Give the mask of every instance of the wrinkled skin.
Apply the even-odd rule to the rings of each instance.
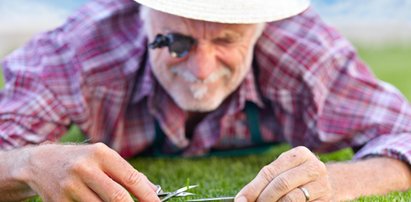
[[[209,112],[217,108],[224,100],[228,96],[241,84],[251,67],[253,52],[253,48],[264,27],[264,24],[226,24],[202,21],[189,19],[164,13],[143,7],[142,10],[142,17],[145,23],[145,28],[150,42],[153,41],[157,34],[162,34],[177,33],[191,37],[197,40],[196,44],[187,55],[181,58],[172,57],[167,48],[150,50],[149,57],[153,72],[156,78],[162,86],[173,99],[179,107],[186,111],[197,112]]]
[[[303,193],[298,187],[302,187],[308,190],[310,197],[310,201],[333,201],[333,192],[329,178],[327,169],[324,163],[319,160],[312,152],[305,147],[296,147],[280,155],[276,160],[262,168],[256,177],[239,192],[236,198],[236,201],[258,201],[264,202],[267,201],[306,201],[305,195]]]
[[[128,192],[129,191],[140,200],[150,202],[160,200],[155,193],[156,187],[141,173],[136,170],[125,160],[113,150],[101,143],[90,145],[61,145],[51,144],[34,147],[29,149],[30,156],[28,162],[27,168],[22,170],[21,176],[25,179],[33,190],[45,201],[58,201],[60,202],[69,201],[134,201]]]

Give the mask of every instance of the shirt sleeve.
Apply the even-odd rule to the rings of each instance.
[[[0,149],[7,150],[29,144],[37,144],[46,140],[55,141],[63,135],[72,121],[69,117],[84,117],[87,112],[84,99],[82,87],[82,80],[80,74],[80,69],[73,50],[63,40],[61,30],[57,29],[53,31],[41,34],[32,39],[28,44],[14,52],[5,59],[3,63],[3,70],[6,84],[0,95]]]
[[[90,142],[103,142],[116,149],[128,144],[123,137],[126,125],[125,120],[125,112],[138,70],[145,63],[146,38],[145,33],[141,31],[142,23],[139,18],[138,5],[133,1],[113,1],[95,0],[87,3],[66,20],[64,24],[51,31],[40,34],[32,39],[29,43],[8,56],[3,63],[3,70],[6,82],[5,88],[0,92],[0,149],[10,149],[29,144],[36,144],[48,140],[53,141],[59,139],[72,123],[78,125],[87,136]]]
[[[304,117],[316,119],[316,122],[306,121],[307,126],[313,125],[318,128],[318,137],[319,143],[317,146],[319,150],[329,150],[340,145],[353,147],[360,150],[354,156],[355,159],[364,158],[370,156],[386,156],[406,161],[411,165],[411,109],[409,103],[406,99],[396,88],[389,84],[375,78],[367,67],[358,57],[357,53],[349,48],[343,48],[320,65],[320,68],[326,69],[333,65],[341,66],[334,68],[335,72],[335,79],[329,81],[328,88],[315,85],[311,86],[311,92],[313,96],[318,98],[311,101],[313,110],[316,110],[317,115],[312,115],[310,111],[304,111]],[[314,79],[318,83],[326,84],[326,81],[321,81],[321,76],[314,73]],[[331,143],[335,143],[334,147]]]
[[[358,159],[374,155],[381,155],[403,160],[411,165],[411,108],[409,103],[401,93],[391,85],[377,79],[368,67],[359,57],[352,45],[336,31],[324,23],[312,9],[308,9],[304,13],[281,22],[269,23],[256,47],[256,57],[260,70],[259,80],[263,96],[271,100],[275,107],[274,112],[276,119],[282,128],[280,132],[284,139],[294,146],[304,145],[317,152],[327,152],[349,147],[359,149],[354,158]]]

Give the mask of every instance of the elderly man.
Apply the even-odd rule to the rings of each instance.
[[[309,6],[308,0],[255,0],[251,1],[221,0],[186,1],[180,0],[106,0],[93,0],[79,10],[62,26],[52,31],[38,35],[24,47],[14,52],[3,62],[6,85],[0,96],[0,201],[17,201],[38,194],[46,201],[132,201],[128,191],[142,201],[159,201],[152,183],[123,159],[143,153],[154,153],[190,156],[201,155],[215,149],[246,148],[264,143],[287,142],[296,147],[286,152],[264,168],[237,194],[236,201],[326,201],[350,199],[363,195],[382,194],[397,190],[407,190],[411,184],[409,165],[411,161],[411,107],[399,92],[389,85],[375,79],[366,66],[362,63],[349,43],[331,28],[324,24]],[[94,144],[75,145],[39,144],[57,140],[71,124],[77,124]],[[356,150],[355,161],[327,164],[322,163],[311,151],[326,152],[350,146]]]

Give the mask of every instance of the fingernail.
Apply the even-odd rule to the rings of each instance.
[[[235,200],[235,202],[247,202],[247,200],[245,196],[239,196],[241,197],[237,197]]]

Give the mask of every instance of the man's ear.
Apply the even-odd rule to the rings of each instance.
[[[151,9],[143,5],[140,5],[139,12],[140,19],[145,20],[148,18],[149,14],[149,10]]]
[[[258,25],[257,23],[257,28],[255,38],[256,36],[256,40],[261,36],[264,31],[266,27],[267,23],[259,23]]]

